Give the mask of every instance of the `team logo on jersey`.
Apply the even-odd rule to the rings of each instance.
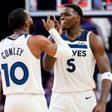
[[[73,54],[73,56],[84,57],[85,57],[87,53],[86,54],[86,50],[72,50]]]

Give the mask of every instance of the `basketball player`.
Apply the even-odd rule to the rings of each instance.
[[[69,57],[59,58],[60,57],[54,58],[52,57],[47,54],[44,55],[43,64],[45,70],[53,69],[52,68],[54,65],[54,82],[52,92],[51,101],[49,109],[50,112],[105,112],[105,109],[107,101],[107,97],[108,97],[111,86],[112,80],[112,76],[110,68],[110,65],[107,56],[105,52],[103,43],[100,37],[92,32],[91,31],[87,31],[81,28],[80,24],[83,17],[83,13],[80,7],[74,4],[68,4],[70,5],[65,5],[61,12],[61,23],[62,27],[64,30],[61,35],[62,37],[69,46],[71,49],[73,53],[73,55],[68,58]],[[96,102],[96,98],[93,89],[95,89],[95,83],[93,79],[94,70],[95,66],[95,62],[97,65],[101,73],[102,85],[102,91],[101,96],[99,102]],[[50,38],[51,40],[52,42],[52,38]]]
[[[2,80],[3,90],[4,95],[6,95],[6,98],[4,111],[7,112],[46,112],[48,111],[46,101],[44,95],[44,91],[42,87],[41,78],[40,56],[40,54],[43,52],[49,53],[48,54],[55,57],[59,56],[59,57],[72,55],[72,52],[62,39],[58,37],[58,33],[54,28],[54,22],[51,20],[49,15],[46,22],[45,20],[44,22],[45,25],[50,26],[48,30],[50,34],[54,37],[54,41],[55,40],[57,45],[53,45],[46,37],[39,35],[33,36],[29,34],[29,30],[31,26],[33,23],[32,19],[26,10],[19,8],[20,9],[16,9],[10,13],[8,17],[8,21],[10,28],[12,28],[14,32],[13,34],[7,37],[0,42],[0,67]],[[70,53],[65,53],[68,52]]]

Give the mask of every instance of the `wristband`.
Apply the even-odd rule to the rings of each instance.
[[[64,41],[55,28],[53,28],[49,30],[49,32],[52,37],[55,41],[57,45],[57,51],[54,57],[60,56],[58,57],[65,57],[63,56],[68,57],[73,55],[72,51],[66,42]]]
[[[112,73],[110,72],[106,72],[102,74],[101,73],[100,79],[101,77],[101,80],[107,79],[112,81]]]
[[[59,44],[63,45],[68,46],[59,34],[55,28],[51,28],[49,31],[49,32],[54,40],[55,40],[56,43]]]
[[[65,58],[66,57],[68,58],[72,55],[69,55],[69,50],[65,48],[61,47],[63,46],[58,45],[57,48],[56,54],[52,57],[59,58]]]

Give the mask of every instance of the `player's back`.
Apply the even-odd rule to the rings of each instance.
[[[34,56],[33,55],[30,50],[27,44],[27,42],[31,35],[23,34],[16,39],[12,39],[11,37],[7,37],[3,40],[1,41],[0,46],[1,47],[0,54],[0,61],[1,73],[3,88],[3,92],[5,95],[16,94],[42,94],[44,93],[41,82],[41,72],[40,63],[40,59],[38,59]]]

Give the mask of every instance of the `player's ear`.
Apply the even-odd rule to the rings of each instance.
[[[26,20],[25,23],[25,27],[29,27],[29,25],[30,25],[28,20]]]
[[[80,22],[81,18],[78,14],[77,18],[77,22]]]

